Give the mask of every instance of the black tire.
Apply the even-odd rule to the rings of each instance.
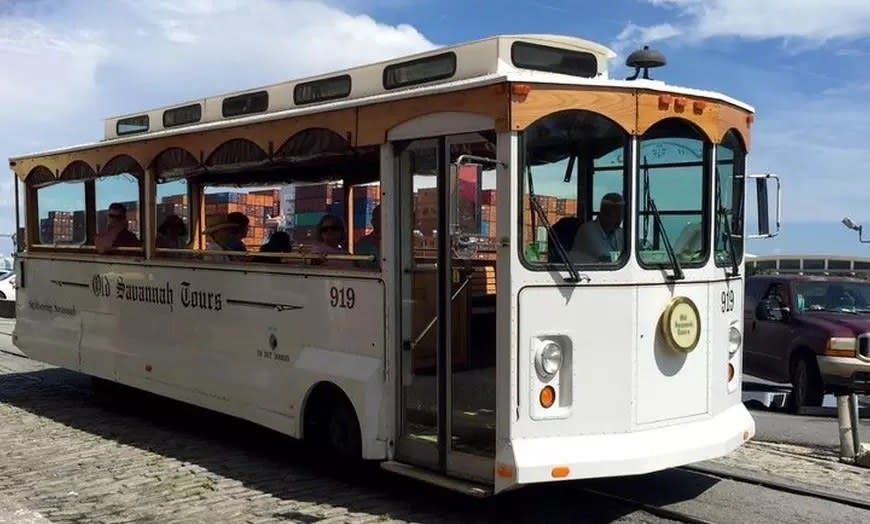
[[[818,369],[813,359],[807,355],[801,355],[797,359],[792,367],[791,373],[792,391],[789,397],[791,411],[796,413],[803,407],[818,407],[822,405],[824,393],[823,383]]]
[[[325,428],[325,435],[329,449],[340,462],[360,462],[362,455],[361,431],[354,411],[347,401],[340,401],[335,403],[329,414]]]
[[[304,442],[316,450],[319,461],[336,464],[359,463],[362,458],[362,447],[361,430],[354,409],[343,393],[332,390],[323,390],[309,401],[309,405],[306,409],[305,432]]]

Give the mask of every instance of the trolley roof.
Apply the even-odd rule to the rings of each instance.
[[[613,80],[608,77],[609,62],[617,55],[610,49],[593,41],[562,35],[522,34],[496,36],[330,73],[253,88],[107,118],[103,141],[12,157],[9,162],[50,154],[69,153],[107,143],[120,143],[282,118],[315,112],[335,110],[357,105],[461,89],[507,81],[631,88],[678,93],[718,100],[754,113],[751,106],[719,93],[669,85],[661,81],[643,79]]]

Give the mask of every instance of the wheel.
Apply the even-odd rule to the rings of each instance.
[[[803,355],[798,358],[793,367],[792,372],[792,391],[790,396],[791,412],[796,412],[802,407],[816,407],[821,406],[824,393],[822,381],[818,370],[815,364],[809,356]]]
[[[320,461],[324,460],[337,464],[361,461],[362,453],[361,430],[354,409],[345,395],[338,390],[330,388],[325,388],[315,392],[306,409],[305,432],[305,442],[312,447]]]
[[[326,419],[325,432],[324,436],[328,447],[335,457],[343,462],[358,462],[361,458],[361,432],[353,408],[344,401],[336,403]]]

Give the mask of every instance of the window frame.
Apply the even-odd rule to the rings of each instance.
[[[729,138],[733,139],[733,144],[740,149],[731,149],[733,156],[731,180],[732,186],[732,203],[730,212],[734,212],[734,181],[741,176],[742,184],[740,199],[740,213],[739,222],[741,226],[740,231],[732,231],[732,235],[738,235],[737,239],[732,236],[731,241],[735,243],[737,255],[735,263],[739,266],[744,263],[746,247],[745,227],[746,211],[746,161],[748,154],[747,148],[736,130],[729,129],[718,144],[714,145],[716,153],[712,167],[714,183],[713,192],[713,202],[714,210],[718,205],[716,194],[720,183],[718,174],[719,160],[719,148],[730,149],[724,145]],[[720,230],[720,221],[714,212],[714,227],[712,243],[712,255],[715,267],[728,268],[731,264],[726,261],[720,262],[717,255],[718,237],[725,232]],[[726,245],[725,254],[729,253]]]
[[[714,250],[711,229],[713,201],[713,175],[714,171],[712,163],[715,144],[709,138],[694,122],[678,117],[670,117],[655,123],[642,134],[634,137],[637,153],[634,158],[636,193],[631,220],[640,224],[643,217],[643,199],[642,161],[641,148],[646,135],[660,125],[665,125],[669,121],[679,122],[694,131],[696,135],[692,140],[700,140],[702,145],[701,174],[701,197],[700,222],[703,239],[704,256],[693,262],[679,261],[681,269],[698,269],[707,266]],[[643,260],[639,237],[632,237],[632,243],[637,247],[633,253],[639,267],[644,270],[667,271],[671,270],[670,261],[658,264],[651,264]],[[663,210],[659,208],[659,215],[663,218],[669,215],[684,215],[693,216],[697,210],[678,209],[674,210]],[[679,167],[671,163],[664,163],[658,166],[651,165],[649,170],[667,169],[663,166]],[[671,136],[659,136],[646,140],[667,139],[678,139],[687,137]],[[636,234],[640,235],[642,228],[638,224]],[[650,219],[654,222],[654,215],[649,211]],[[669,238],[670,242],[674,242],[677,238]],[[655,224],[651,227],[655,231]]]
[[[33,215],[35,219],[34,236],[37,241],[28,247],[48,249],[80,249],[93,247],[93,238],[90,237],[90,214],[88,210],[88,180],[81,179],[77,180],[58,180],[54,181],[32,186],[33,196],[32,200],[34,211]],[[50,243],[43,242],[40,213],[39,192],[44,189],[55,187],[59,187],[64,184],[77,184],[81,187],[84,206],[84,239],[80,242],[73,242],[73,241],[61,243],[54,242]],[[95,221],[92,227],[96,227]]]
[[[521,265],[527,270],[537,272],[561,272],[568,271],[568,262],[530,262],[525,255],[525,246],[528,240],[524,238],[525,225],[523,216],[527,190],[526,160],[528,135],[527,130],[539,122],[553,115],[567,111],[586,112],[608,120],[622,132],[623,143],[622,148],[624,161],[622,169],[623,177],[623,196],[626,210],[622,225],[624,237],[624,249],[619,259],[612,263],[575,263],[573,268],[583,272],[613,272],[621,270],[627,266],[632,257],[633,238],[632,201],[634,162],[631,162],[637,142],[637,138],[605,114],[587,109],[567,109],[554,112],[542,117],[517,134],[517,166],[519,167],[516,202],[512,203],[518,209],[517,220],[516,253]],[[575,194],[579,205],[581,198],[586,202],[587,197],[593,208],[592,196],[594,192],[595,169],[593,159],[593,169],[588,186],[584,188],[582,178],[577,175],[575,183],[576,190]],[[588,215],[584,208],[583,215],[584,222],[594,219],[595,212],[590,209]]]

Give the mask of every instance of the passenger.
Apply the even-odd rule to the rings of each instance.
[[[292,251],[292,242],[289,235],[283,231],[276,231],[270,236],[269,241],[261,246],[260,252],[269,253],[288,253]],[[255,260],[259,262],[272,263],[280,263],[282,259],[275,257],[257,257]]]
[[[238,221],[231,221],[228,216],[227,219],[214,224],[206,229],[204,233],[208,236],[206,250],[213,251],[246,251],[245,245],[241,243],[241,236],[244,230],[240,228]],[[204,260],[221,261],[225,261],[236,260],[236,257],[231,258],[227,255],[215,255],[204,256]],[[238,249],[240,244],[243,249]]]
[[[348,254],[342,245],[345,237],[345,229],[341,220],[333,214],[325,214],[321,219],[318,224],[316,232],[316,242],[311,249],[312,253],[329,255],[330,254]],[[328,260],[325,257],[320,259],[313,259],[311,263],[317,265],[322,264]],[[333,260],[330,265],[342,266],[341,261]]]
[[[380,268],[380,260],[381,228],[380,205],[376,205],[372,211],[371,222],[373,228],[372,232],[358,240],[354,249],[354,254],[359,255],[372,255],[376,258],[371,262],[358,261],[357,265],[363,267],[372,267],[378,269]]]
[[[620,226],[624,216],[625,202],[621,195],[617,193],[607,193],[602,199],[598,216],[595,220],[584,223],[577,231],[570,257],[577,262],[609,262],[614,261],[622,254],[624,247],[624,239],[623,230]]]
[[[232,212],[228,214],[227,220],[230,222],[237,225],[237,236],[234,238],[229,240],[229,247],[234,251],[247,251],[247,248],[242,240],[248,236],[249,228],[249,220],[247,216],[240,212]]]
[[[324,253],[346,253],[343,244],[345,236],[345,229],[341,220],[333,214],[325,214],[318,223],[316,234],[317,241],[313,247],[313,251]]]
[[[188,233],[186,223],[178,216],[173,214],[166,217],[163,223],[158,227],[156,243],[158,248],[176,249],[180,249],[185,246]]]
[[[141,247],[141,243],[137,236],[128,229],[127,212],[126,208],[123,204],[115,202],[110,204],[107,213],[107,230],[95,236],[95,247],[97,252],[103,254],[109,252],[112,248],[125,247]]]

